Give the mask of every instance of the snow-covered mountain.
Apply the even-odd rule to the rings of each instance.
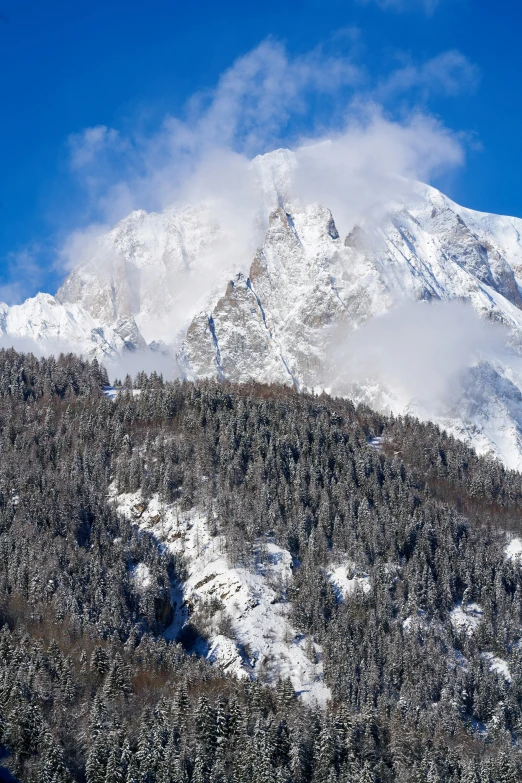
[[[13,345],[19,349],[34,350],[35,345],[45,351],[68,351],[79,352],[89,358],[114,359],[126,351],[145,350],[147,346],[140,334],[132,317],[119,317],[109,325],[95,318],[81,305],[74,303],[61,304],[56,298],[48,294],[39,293],[35,297],[28,299],[20,305],[8,306],[0,302],[0,340],[3,345]]]
[[[59,303],[78,303],[94,318],[105,324],[111,324],[121,319],[133,318],[142,332],[149,341],[161,339],[171,342],[174,338],[172,331],[185,313],[187,294],[196,284],[203,294],[208,293],[209,269],[203,280],[194,281],[194,272],[202,270],[213,244],[222,239],[222,232],[206,205],[169,209],[160,214],[135,211],[118,224],[111,232],[98,238],[93,245],[89,245],[86,257],[79,258],[77,266],[66,279],[56,296]]]
[[[62,342],[80,352],[106,359],[130,350],[170,349],[179,372],[191,378],[216,376],[234,381],[255,380],[295,384],[296,388],[325,388],[342,391],[332,359],[332,343],[399,305],[413,301],[466,301],[481,318],[502,324],[509,330],[512,354],[487,355],[468,369],[460,393],[432,411],[385,379],[353,379],[348,392],[374,406],[433,418],[483,452],[491,451],[513,467],[522,467],[522,374],[516,354],[522,344],[522,220],[475,212],[461,207],[430,186],[413,183],[399,187],[400,201],[382,205],[380,220],[363,215],[344,237],[338,229],[346,216],[333,214],[327,204],[309,203],[296,195],[295,175],[302,163],[301,154],[281,150],[255,159],[250,166],[260,196],[257,226],[265,224],[264,238],[254,258],[226,260],[226,247],[234,241],[234,224],[223,227],[208,204],[173,207],[158,215],[135,211],[92,245],[54,297],[42,294],[16,307],[1,306],[0,327],[5,340],[23,337],[44,345]]]

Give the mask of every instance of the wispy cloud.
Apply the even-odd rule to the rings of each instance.
[[[87,128],[80,133],[71,135],[68,140],[70,151],[70,165],[73,170],[80,170],[92,163],[96,159],[109,150],[120,152],[127,146],[121,139],[120,135],[117,130],[109,128],[103,124],[98,126]]]
[[[312,129],[314,140],[340,135],[348,128],[368,126],[367,116],[386,118],[386,112],[374,104],[389,104],[401,97],[403,116],[402,124],[411,136],[414,116],[420,134],[419,114],[413,102],[433,91],[453,95],[472,89],[478,78],[476,67],[457,51],[446,52],[421,64],[408,62],[375,83],[352,54],[330,55],[321,47],[295,57],[290,56],[281,43],[268,39],[239,59],[223,74],[214,88],[192,96],[181,117],[167,116],[158,131],[146,137],[138,134],[125,137],[118,131],[101,125],[87,129],[70,137],[71,167],[89,194],[93,220],[111,224],[133,209],[160,210],[193,190],[194,177],[200,184],[204,178],[201,172],[210,160],[215,179],[216,159],[221,158],[225,168],[233,158],[237,172],[237,161],[280,146],[297,146],[300,142],[298,129],[304,125]],[[429,120],[423,127],[431,126],[431,138],[436,129],[446,141],[451,134],[439,123]],[[376,147],[376,155],[385,170],[387,164]],[[397,123],[390,121],[391,136],[396,136]],[[429,166],[421,168],[420,176],[428,176]],[[434,157],[427,151],[429,162]]]
[[[500,355],[507,350],[508,333],[506,329],[480,318],[469,304],[455,301],[435,301],[433,302],[406,302],[385,314],[367,321],[361,328],[348,334],[336,333],[332,346],[327,382],[333,384],[336,393],[347,394],[358,388],[358,393],[369,394],[378,389],[390,394],[389,401],[396,400],[400,410],[413,401],[432,415],[440,415],[446,406],[459,400],[464,391],[467,370],[478,361]],[[368,396],[367,401],[375,406],[378,400]]]
[[[411,96],[412,92],[424,98],[431,94],[440,94],[452,96],[473,92],[477,88],[480,78],[480,69],[460,52],[456,50],[449,50],[427,60],[423,63],[408,62],[394,70],[382,81],[377,86],[374,92],[375,98],[380,101],[387,101],[399,95],[407,94]]]
[[[327,56],[320,46],[305,54],[291,58],[280,43],[268,39],[238,61],[225,72],[214,90],[194,96],[189,105],[189,120],[185,124],[171,119],[169,124],[175,135],[179,132],[181,140],[187,142],[187,137],[181,128],[190,129],[190,138],[198,144],[215,147],[230,146],[248,155],[259,152],[266,143],[278,141],[282,130],[294,114],[307,114],[311,99],[318,95],[335,95],[345,86],[355,86],[361,81],[362,71],[346,56]]]
[[[353,103],[348,114],[346,125],[342,132],[333,135],[319,143],[312,141],[298,151],[299,167],[296,173],[295,188],[304,202],[316,201],[328,205],[334,215],[339,231],[347,235],[355,223],[366,221],[377,223],[389,208],[391,202],[403,202],[414,197],[411,185],[413,180],[428,182],[438,174],[463,164],[465,152],[459,136],[447,128],[437,119],[421,112],[413,112],[400,121],[391,119],[378,104],[370,103]]]
[[[139,134],[125,138],[115,129],[99,125],[70,136],[71,168],[82,180],[89,194],[97,216],[113,221],[138,205],[147,209],[158,209],[175,200],[180,188],[195,171],[201,160],[211,157],[218,150],[226,150],[249,157],[281,144],[291,133],[288,127],[290,121],[310,115],[312,106],[317,107],[317,100],[338,98],[344,89],[360,87],[364,79],[363,69],[354,64],[349,56],[334,56],[326,54],[320,46],[298,57],[289,56],[282,44],[268,39],[239,59],[221,76],[215,88],[195,94],[188,102],[182,117],[167,116],[157,132],[145,138]]]

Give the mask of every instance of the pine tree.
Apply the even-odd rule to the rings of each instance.
[[[98,736],[93,742],[87,754],[86,769],[86,779],[87,783],[106,783],[106,774],[107,762],[109,751],[106,743],[107,739],[102,736]]]

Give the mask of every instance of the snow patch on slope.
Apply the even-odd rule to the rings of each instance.
[[[164,505],[156,495],[145,504],[140,493],[115,495],[113,488],[111,498],[119,513],[138,524],[140,528],[152,532],[161,544],[184,557],[187,569],[187,579],[182,585],[173,587],[172,601],[175,614],[172,624],[165,634],[168,639],[177,639],[190,619],[203,621],[207,634],[207,644],[198,648],[211,662],[219,664],[226,672],[242,678],[248,677],[275,685],[280,678],[289,678],[295,690],[305,701],[325,704],[330,697],[329,690],[323,681],[322,650],[312,639],[295,631],[289,619],[290,605],[286,598],[286,589],[292,579],[292,555],[271,541],[260,542],[259,562],[249,568],[231,565],[225,538],[213,533],[206,517],[194,511],[183,511],[178,504]]]
[[[137,565],[133,566],[130,573],[131,577],[135,580],[136,584],[142,589],[146,589],[150,584],[150,570],[148,566],[144,563],[138,563]]]
[[[482,658],[489,663],[489,670],[498,674],[504,678],[508,683],[511,682],[512,678],[509,667],[508,662],[497,656],[495,656],[493,652],[482,652]]]
[[[422,630],[426,629],[430,624],[430,620],[427,616],[426,612],[422,610],[418,609],[416,615],[410,615],[405,619],[403,620],[402,625],[403,629],[408,632],[413,628],[418,628]]]
[[[481,607],[476,603],[472,602],[465,605],[459,603],[454,607],[450,613],[450,619],[453,626],[456,631],[463,631],[470,637],[478,626],[482,619],[483,611]]]
[[[76,352],[90,359],[96,358],[104,362],[117,360],[122,354],[139,350],[144,351],[148,350],[132,318],[119,320],[110,326],[91,316],[81,305],[76,303],[62,304],[54,297],[48,294],[40,293],[19,305],[8,306],[0,302],[0,345],[40,354]]]
[[[359,590],[363,593],[368,593],[371,589],[368,574],[356,574],[356,570],[354,564],[349,563],[327,569],[327,575],[336,593],[337,600],[342,601],[348,596]]]
[[[507,559],[519,561],[519,563],[522,559],[522,540],[519,538],[513,538],[505,548],[504,552],[505,551]]]

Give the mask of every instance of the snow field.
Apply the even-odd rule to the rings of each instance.
[[[516,560],[522,563],[522,540],[518,538],[513,538],[505,548],[506,557],[511,560]]]

